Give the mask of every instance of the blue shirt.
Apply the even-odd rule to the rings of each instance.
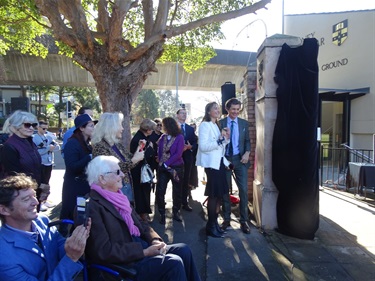
[[[237,155],[240,153],[239,146],[239,134],[238,119],[237,117],[233,120],[232,119],[228,117],[227,120],[227,126],[230,130],[231,128],[231,121],[235,121],[234,122],[233,127],[233,131],[231,131],[231,139],[233,150],[233,155]]]

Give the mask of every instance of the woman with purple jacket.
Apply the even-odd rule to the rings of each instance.
[[[167,117],[162,120],[162,123],[165,133],[161,136],[158,142],[158,155],[159,165],[156,197],[158,208],[160,215],[160,223],[164,225],[166,221],[165,210],[165,194],[169,180],[172,180],[173,218],[175,221],[182,222],[179,211],[181,207],[182,191],[182,181],[184,174],[184,163],[182,157],[184,146],[184,138],[178,125],[175,119],[171,117]]]

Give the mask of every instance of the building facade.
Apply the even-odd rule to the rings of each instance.
[[[375,10],[295,15],[285,15],[285,34],[304,38],[313,37],[317,39],[320,45],[318,58],[319,68],[319,84],[321,104],[321,125],[322,141],[326,141],[333,147],[339,147],[343,142],[356,149],[373,149],[375,128]]]

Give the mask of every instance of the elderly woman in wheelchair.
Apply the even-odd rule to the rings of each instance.
[[[166,245],[161,238],[147,223],[142,221],[132,208],[128,199],[121,191],[123,174],[118,164],[119,160],[112,156],[97,156],[89,164],[86,172],[91,189],[90,193],[89,214],[92,222],[90,236],[87,242],[86,257],[89,262],[104,264],[124,264],[133,266],[137,273],[135,279],[139,281],[146,280],[180,280],[199,281],[200,279],[189,247],[183,243],[178,244]]]

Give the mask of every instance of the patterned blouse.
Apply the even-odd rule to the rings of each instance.
[[[102,139],[100,142],[93,144],[93,148],[92,155],[93,153],[93,158],[100,155],[113,156],[114,156],[119,159],[119,166],[121,170],[124,174],[124,182],[132,184],[130,170],[136,166],[131,160],[133,156],[134,155],[127,151],[122,143],[118,143],[114,145],[118,148],[116,149],[121,153],[121,157],[116,151],[106,140]]]

